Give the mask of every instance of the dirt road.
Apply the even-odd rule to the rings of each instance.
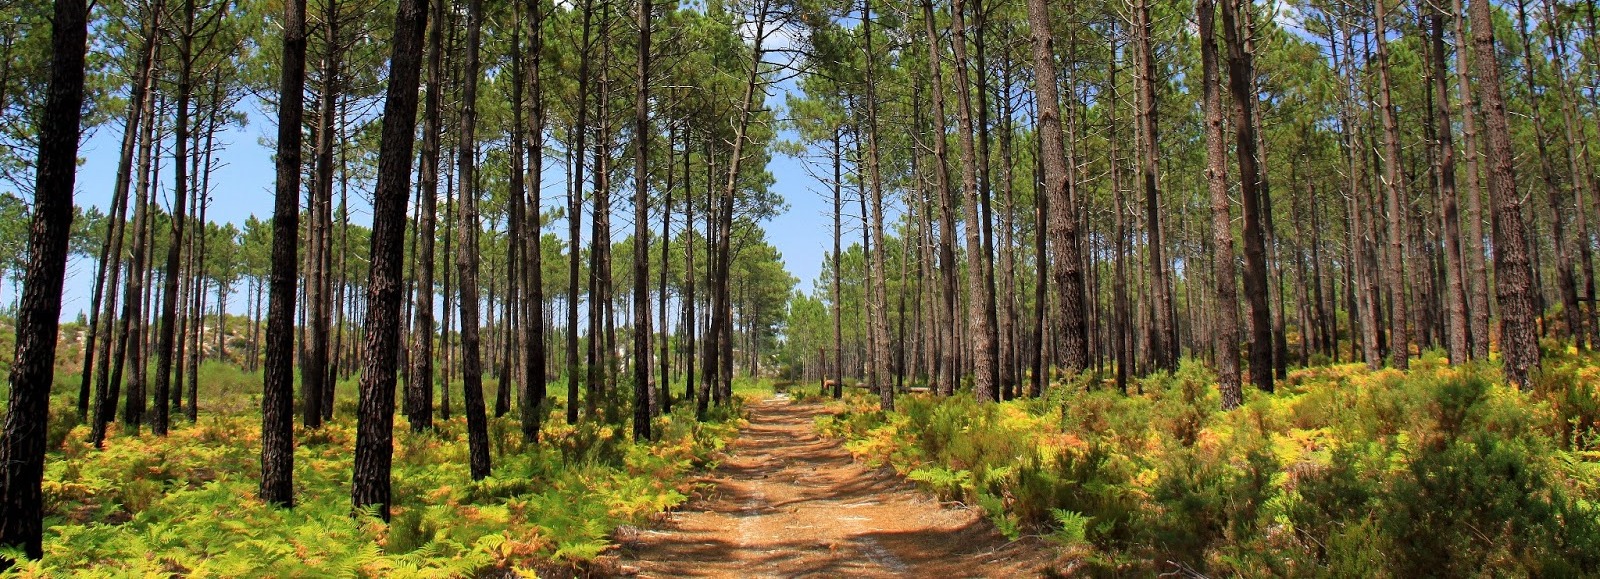
[[[1006,542],[976,510],[941,506],[933,497],[903,482],[891,472],[856,463],[837,441],[816,436],[812,427],[814,417],[824,412],[824,407],[776,398],[750,404],[750,421],[730,450],[730,457],[702,480],[715,489],[668,516],[664,523],[622,539],[623,551],[617,569],[621,574],[642,577],[1035,577],[1051,558],[1050,550],[1036,541]]]

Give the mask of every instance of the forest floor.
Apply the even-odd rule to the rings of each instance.
[[[1053,562],[1055,550],[1035,537],[1009,542],[983,517],[981,509],[944,505],[884,468],[871,468],[855,461],[839,440],[818,436],[813,430],[814,417],[828,412],[821,404],[794,402],[780,396],[749,404],[749,421],[719,466],[701,478],[705,490],[654,528],[618,533],[623,552],[613,571],[622,575],[645,577],[794,577],[819,576],[882,577],[1016,577],[1037,576]]]

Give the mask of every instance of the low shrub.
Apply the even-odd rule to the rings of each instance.
[[[196,425],[180,421],[167,437],[121,435],[114,424],[102,451],[88,445],[88,427],[79,425],[52,442],[43,489],[46,520],[43,560],[19,562],[9,573],[35,577],[129,575],[233,577],[258,574],[263,568],[287,576],[479,576],[554,566],[580,566],[612,548],[611,532],[620,525],[637,524],[686,500],[690,469],[709,463],[739,428],[738,409],[719,411],[720,421],[699,423],[685,405],[656,422],[658,437],[654,442],[634,443],[610,427],[548,420],[537,445],[524,445],[516,425],[506,419],[494,419],[498,454],[492,476],[477,482],[469,477],[464,417],[436,421],[437,430],[413,434],[402,419],[395,430],[392,524],[384,525],[369,513],[351,513],[349,493],[355,424],[345,413],[316,431],[298,430],[295,462],[296,504],[293,509],[272,508],[256,499],[260,446],[258,415],[203,415]]]
[[[1058,386],[1039,399],[980,405],[965,395],[950,398],[904,397],[893,414],[878,411],[873,400],[855,396],[836,405],[837,414],[817,419],[825,432],[849,438],[847,447],[868,461],[890,464],[941,497],[982,507],[1001,532],[1043,534],[1079,557],[1090,574],[1143,575],[1174,572],[1253,576],[1568,576],[1600,573],[1600,457],[1594,452],[1600,412],[1591,360],[1551,360],[1535,391],[1526,394],[1498,383],[1498,369],[1485,364],[1451,367],[1434,351],[1405,373],[1350,364],[1297,370],[1271,395],[1249,390],[1243,408],[1220,412],[1213,379],[1200,364],[1184,363],[1177,372],[1140,379],[1131,394]]]

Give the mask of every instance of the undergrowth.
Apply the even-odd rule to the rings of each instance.
[[[58,398],[43,489],[45,514],[44,559],[19,563],[9,573],[29,577],[90,576],[162,576],[239,577],[270,571],[281,576],[447,577],[581,571],[588,562],[612,548],[611,534],[620,525],[640,524],[687,499],[690,470],[705,466],[735,434],[742,414],[737,406],[719,410],[710,422],[696,422],[688,405],[656,421],[657,441],[640,445],[629,440],[625,428],[587,422],[571,427],[554,415],[546,422],[538,445],[523,445],[517,423],[509,418],[490,419],[493,475],[479,482],[470,480],[464,417],[435,422],[439,430],[415,435],[401,418],[395,426],[392,521],[386,526],[370,513],[352,513],[349,493],[356,424],[348,411],[315,432],[296,428],[296,505],[291,509],[270,508],[256,498],[260,467],[260,417],[251,413],[206,414],[193,426],[181,420],[168,437],[124,435],[114,425],[102,451],[91,447],[87,427],[72,424],[75,411]]]
[[[849,450],[871,462],[891,465],[942,498],[982,507],[1002,533],[1039,534],[1069,550],[1085,575],[1145,576],[1173,572],[1215,576],[1382,577],[1441,576],[1573,576],[1600,573],[1600,395],[1593,386],[1600,374],[1588,359],[1550,359],[1535,389],[1526,393],[1504,387],[1492,366],[1447,367],[1436,355],[1416,362],[1410,374],[1389,370],[1370,372],[1360,365],[1329,366],[1293,371],[1274,395],[1248,391],[1244,407],[1222,413],[1212,376],[1198,363],[1186,363],[1174,374],[1144,379],[1140,396],[1107,389],[1056,388],[1045,398],[979,406],[968,394],[947,398],[901,397],[893,414],[876,410],[876,399],[858,395],[844,400],[836,415],[818,418],[821,431],[846,438]]]

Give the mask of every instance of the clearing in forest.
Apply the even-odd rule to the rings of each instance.
[[[730,448],[726,460],[700,480],[711,488],[651,529],[639,530],[636,536],[624,537],[620,573],[642,577],[888,577],[1036,576],[1053,558],[1052,549],[1033,539],[1008,543],[976,509],[947,507],[902,480],[891,471],[856,463],[839,441],[814,434],[813,419],[826,411],[820,404],[795,402],[779,397],[750,404],[748,425]]]

